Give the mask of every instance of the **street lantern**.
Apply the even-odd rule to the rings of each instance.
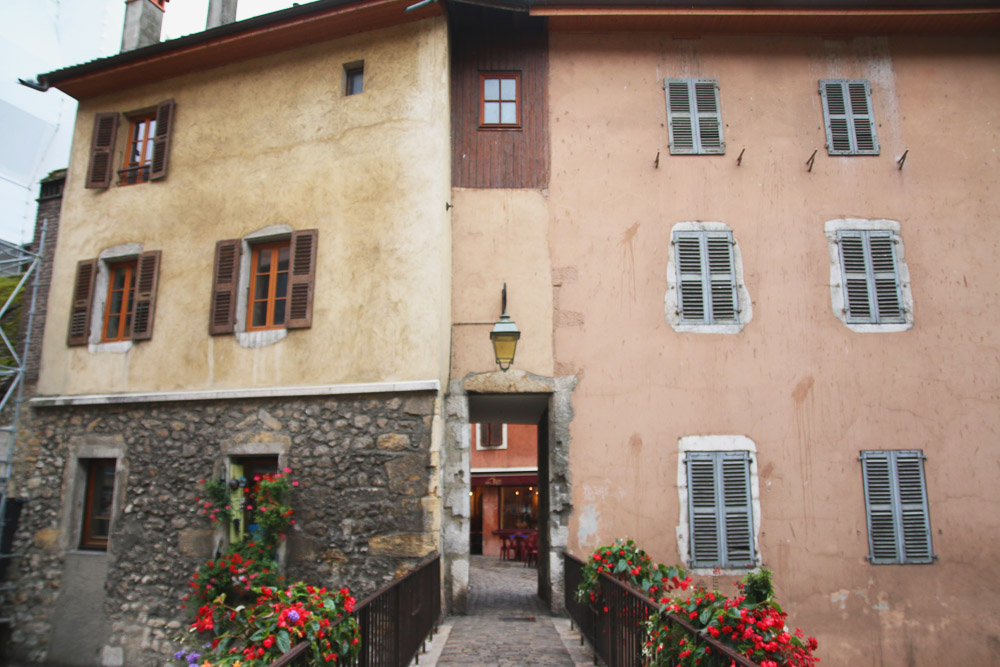
[[[495,323],[490,335],[494,349],[496,361],[500,368],[504,372],[510,368],[514,360],[516,347],[521,333],[506,311],[506,283],[504,283],[502,294],[502,313],[499,321]]]

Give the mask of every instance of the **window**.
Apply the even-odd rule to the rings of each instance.
[[[666,96],[668,123],[669,147],[671,154],[725,154],[725,149],[721,119],[718,82],[714,79],[689,79],[667,78],[664,85]]]
[[[145,114],[131,119],[128,136],[127,162],[124,168],[119,171],[119,185],[125,185],[148,182],[149,178],[155,132],[156,120],[155,114]]]
[[[677,485],[680,499],[680,511],[677,532],[677,545],[681,559],[699,574],[708,574],[714,569],[725,569],[735,574],[738,570],[758,565],[761,561],[758,538],[760,527],[760,498],[755,443],[743,435],[702,435],[681,437],[678,443]]]
[[[742,261],[732,231],[723,223],[692,222],[676,224],[672,231],[672,250],[668,267],[667,318],[676,331],[710,333],[739,333],[751,317],[750,299],[742,279]]]
[[[216,244],[209,332],[213,335],[311,327],[318,230],[312,229],[276,235],[286,237],[277,239],[266,230],[266,236],[220,241]]]
[[[106,550],[109,536],[113,504],[116,463],[116,459],[94,459],[85,462],[87,474],[80,548],[94,550]]]
[[[250,318],[246,329],[251,330],[279,328],[284,326],[286,317],[289,265],[289,245],[288,241],[254,246],[251,263],[250,298]]]
[[[519,128],[521,124],[520,93],[520,73],[504,73],[491,72],[480,74],[480,128]]]
[[[154,109],[134,113],[129,116],[127,152],[119,170],[119,186],[166,178],[175,101],[171,99],[160,103]],[[93,189],[107,189],[111,183],[120,116],[119,112],[102,112],[95,115],[90,155],[85,187]]]
[[[363,61],[356,62],[344,65],[345,83],[345,95],[348,96],[359,94],[363,92],[363,82],[364,66]]]
[[[867,559],[874,564],[907,564],[930,563],[934,560],[923,462],[925,458],[920,450],[898,450],[894,451],[861,451],[861,457],[867,516],[870,553]]]
[[[104,251],[100,258],[79,261],[73,287],[67,342],[71,346],[110,342],[147,340],[152,338],[161,250],[142,252],[137,243]],[[95,323],[92,331],[91,314],[94,310],[102,314],[100,321]],[[117,252],[127,253],[124,257]]]
[[[826,79],[819,81],[819,91],[821,96],[824,114],[828,155],[879,155],[879,148],[872,108],[870,86],[868,80]]]
[[[474,436],[477,450],[507,449],[507,424],[499,423],[479,423],[475,425]]]
[[[135,286],[135,277],[137,262],[131,261],[109,265],[109,273],[108,290],[105,309],[102,342],[126,340],[131,338],[133,294]]]
[[[500,529],[505,530],[515,529],[532,530],[537,529],[538,505],[538,495],[533,486],[500,486]]]
[[[278,473],[278,456],[257,456],[236,458],[231,462],[229,476],[231,492],[230,496],[233,519],[230,525],[230,542],[238,542],[248,535],[260,537],[261,529],[257,523],[258,510],[251,504],[247,502],[247,497],[255,491],[261,476]]]
[[[826,233],[831,246],[831,293],[834,312],[849,328],[857,332],[901,331],[912,327],[912,299],[904,257],[899,222],[884,220],[845,219],[826,222]]]

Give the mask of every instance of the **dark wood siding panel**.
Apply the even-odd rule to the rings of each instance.
[[[544,188],[548,186],[549,168],[548,101],[548,45],[545,19],[478,7],[452,6],[452,117],[453,183],[454,187],[493,188]],[[479,129],[480,74],[484,71],[521,72],[521,129]]]

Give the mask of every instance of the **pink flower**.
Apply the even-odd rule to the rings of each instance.
[[[285,467],[284,469],[283,467],[283,472],[287,474],[292,472],[291,468],[287,467]]]
[[[294,486],[299,486],[299,482],[297,481],[293,481],[292,484]]]

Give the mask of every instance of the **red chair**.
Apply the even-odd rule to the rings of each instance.
[[[500,535],[501,544],[500,553],[500,560],[510,560],[516,555],[512,537],[505,535]]]
[[[525,542],[524,549],[524,562],[526,568],[529,565],[537,567],[538,563],[538,536],[536,532],[528,536]]]

